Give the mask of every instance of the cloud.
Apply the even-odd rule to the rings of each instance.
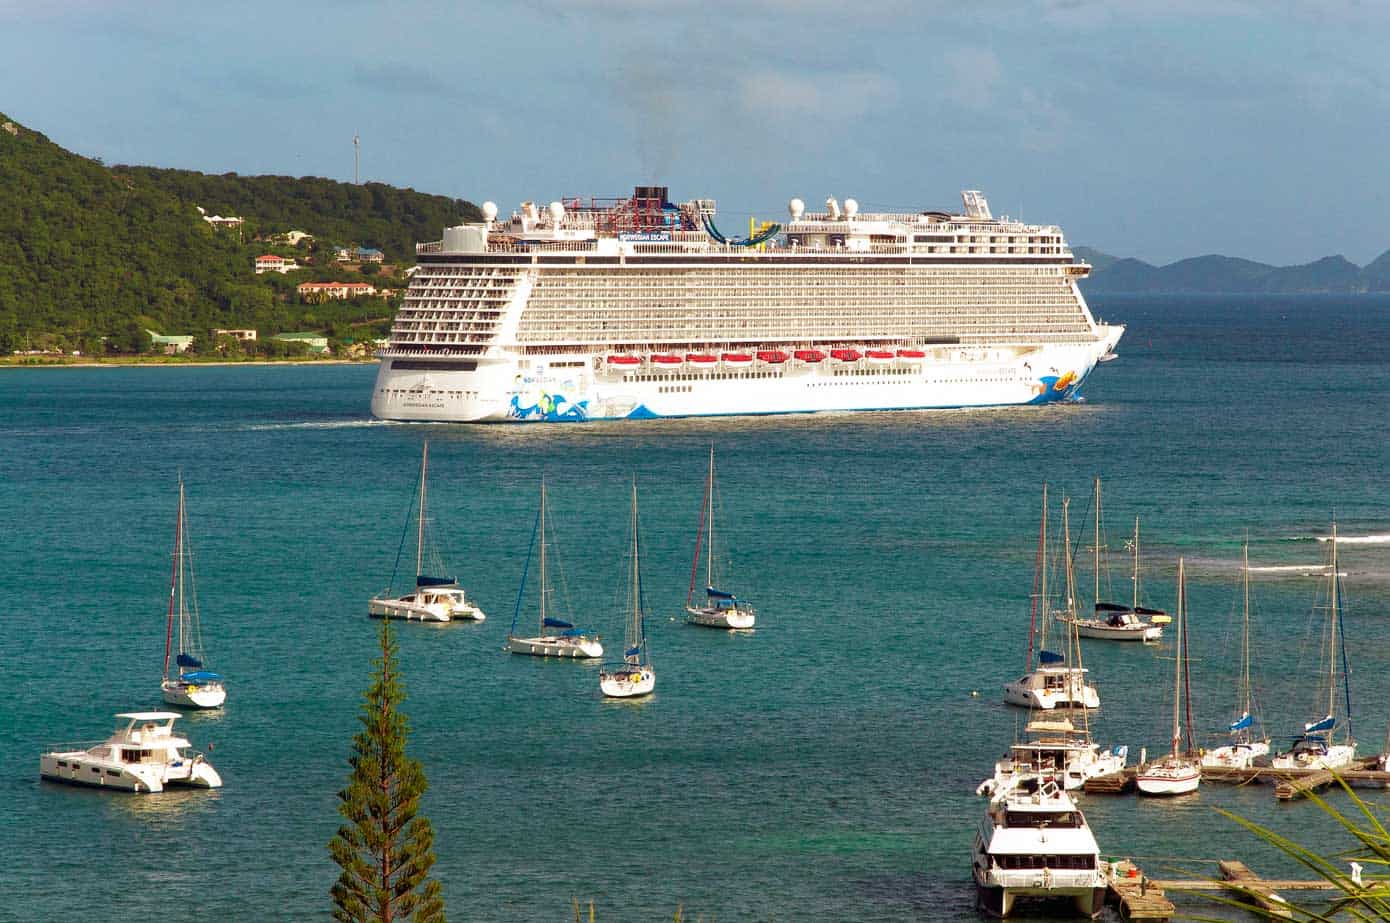
[[[737,98],[744,110],[753,116],[788,117],[816,117],[839,121],[855,121],[876,110],[896,105],[900,96],[898,84],[887,74],[868,70],[840,72],[798,73],[768,69],[764,69],[739,77]]]
[[[984,109],[989,106],[1003,79],[1003,68],[997,55],[989,49],[969,48],[952,49],[942,56],[947,72],[944,88],[945,95],[954,102],[971,109]]]

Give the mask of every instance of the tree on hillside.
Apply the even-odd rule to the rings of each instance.
[[[445,917],[441,885],[428,874],[434,862],[432,825],[419,811],[420,800],[428,786],[421,764],[405,753],[409,730],[408,720],[399,708],[405,697],[397,666],[397,649],[387,620],[383,618],[380,635],[381,656],[376,662],[376,674],[358,716],[363,728],[354,738],[349,783],[339,794],[339,811],[347,821],[329,843],[330,856],[343,870],[331,890],[335,919],[342,921],[444,921]]]

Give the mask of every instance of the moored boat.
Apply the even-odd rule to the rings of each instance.
[[[717,588],[714,569],[715,553],[715,497],[714,450],[711,444],[705,490],[691,571],[691,577],[685,608],[687,621],[692,624],[708,627],[728,629],[750,629],[757,619],[754,607],[731,592]],[[695,605],[694,595],[702,542],[706,551],[705,601],[703,605]]]
[[[611,698],[634,698],[649,695],[654,691],[655,672],[650,660],[647,638],[645,634],[645,611],[640,568],[639,521],[636,482],[634,477],[631,498],[631,536],[629,550],[630,578],[628,584],[628,603],[623,660],[612,664],[606,664],[600,669],[599,682],[602,694]]]
[[[1101,595],[1102,550],[1104,546],[1101,515],[1101,483],[1098,477],[1094,479],[1094,503],[1095,519],[1093,553],[1094,590],[1093,594],[1094,614],[1093,618],[1075,618],[1076,632],[1083,638],[1124,641],[1156,641],[1162,636],[1163,627],[1169,619],[1164,611],[1142,607],[1139,602],[1140,584],[1139,521],[1136,516],[1132,542],[1133,562],[1132,582],[1133,586],[1133,598],[1129,605],[1103,601]]]
[[[524,566],[512,623],[504,649],[514,654],[571,659],[592,659],[604,655],[600,637],[591,629],[576,627],[572,621],[556,616],[548,564],[548,550],[550,534],[547,527],[547,494],[545,481],[542,479],[537,517]],[[532,552],[538,550],[538,580],[537,635],[525,636],[519,635],[519,624],[528,578]]]
[[[1141,794],[1164,796],[1191,793],[1199,787],[1201,775],[1201,761],[1194,754],[1195,749],[1191,743],[1191,729],[1190,697],[1187,706],[1187,747],[1183,748],[1183,731],[1181,720],[1184,688],[1190,688],[1189,663],[1186,632],[1187,609],[1185,594],[1184,562],[1180,557],[1178,568],[1178,582],[1176,632],[1174,652],[1174,692],[1172,720],[1171,750],[1168,755],[1140,767],[1136,779],[1137,788]]]
[[[1202,767],[1248,768],[1270,753],[1270,742],[1267,736],[1255,731],[1256,719],[1253,698],[1253,686],[1251,674],[1250,613],[1250,573],[1247,536],[1242,552],[1242,583],[1243,593],[1242,652],[1241,669],[1237,687],[1237,706],[1235,718],[1228,726],[1229,743],[1205,750],[1201,757]]]
[[[161,697],[166,704],[187,708],[208,709],[222,707],[227,696],[224,677],[206,667],[206,655],[203,649],[200,615],[193,572],[192,554],[187,535],[186,501],[184,483],[180,474],[175,544],[169,599],[166,617],[166,643],[161,684]]]
[[[129,712],[116,715],[120,723],[113,734],[103,742],[90,747],[53,749],[40,757],[40,778],[58,782],[140,793],[155,793],[173,785],[207,788],[221,787],[222,779],[201,753],[186,753],[190,741],[173,733],[173,724],[181,715],[173,712]]]
[[[1097,842],[1076,802],[1056,781],[1040,776],[1027,776],[992,797],[976,834],[972,856],[972,872],[980,910],[1002,918],[1014,915],[1018,899],[1065,900],[1081,915],[1093,919],[1104,907],[1106,884]]]

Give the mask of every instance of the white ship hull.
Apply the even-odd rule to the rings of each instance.
[[[1180,760],[1164,759],[1141,769],[1138,774],[1136,780],[1138,791],[1143,794],[1157,796],[1168,796],[1191,793],[1199,788],[1201,775],[1199,762],[1192,760]]]
[[[686,618],[688,623],[699,626],[732,630],[751,629],[755,626],[756,617],[754,613],[745,609],[726,608],[722,609],[686,607]]]
[[[505,650],[515,654],[534,656],[576,659],[591,659],[603,657],[603,646],[598,640],[585,640],[579,641],[557,637],[540,637],[526,638],[508,637]]]
[[[603,354],[587,355],[578,369],[573,354],[528,359],[524,370],[520,356],[503,351],[475,360],[426,362],[382,357],[372,402],[373,416],[400,421],[491,422],[550,422],[704,416],[975,408],[1031,405],[1076,400],[1087,375],[1118,340],[1123,328],[1106,328],[1107,335],[1093,343],[1044,346],[1026,350],[957,347],[921,361],[904,360],[890,364],[845,363],[829,358],[813,364],[796,360],[694,370],[639,368],[616,374],[605,368]]]

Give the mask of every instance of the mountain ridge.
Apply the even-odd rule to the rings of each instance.
[[[1291,266],[1279,266],[1241,258],[1210,254],[1185,259],[1159,266],[1135,258],[1118,257],[1083,245],[1072,249],[1078,261],[1091,263],[1093,273],[1080,284],[1087,293],[1146,294],[1350,294],[1390,292],[1390,249],[1364,267],[1360,267],[1338,254]]]

